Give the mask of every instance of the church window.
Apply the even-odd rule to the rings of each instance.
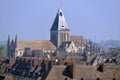
[[[62,12],[60,12],[60,16],[62,16]]]
[[[63,41],[65,41],[65,34],[63,32]]]
[[[64,37],[64,35],[65,34],[61,33],[62,36],[61,37],[62,42],[64,39],[63,35]]]

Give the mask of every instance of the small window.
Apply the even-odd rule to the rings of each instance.
[[[63,79],[66,80],[67,80],[67,78]]]
[[[63,24],[62,27],[64,27]]]
[[[84,78],[79,79],[82,80],[84,80]]]
[[[62,12],[60,12],[60,16],[62,16]]]
[[[113,80],[116,80],[116,78],[113,78]]]
[[[98,80],[100,80],[100,78],[95,79]]]

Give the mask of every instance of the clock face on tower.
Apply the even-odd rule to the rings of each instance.
[[[60,16],[62,16],[62,12],[60,12]]]

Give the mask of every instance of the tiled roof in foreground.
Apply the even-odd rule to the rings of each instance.
[[[115,77],[115,80],[119,80],[120,78],[120,66],[104,66],[104,71],[102,72],[98,71],[97,68],[98,67],[91,66],[87,66],[75,65],[74,68],[73,74],[73,78],[68,77],[69,75],[68,76],[63,74],[64,70],[65,71],[71,72],[69,70],[72,70],[68,68],[67,70],[67,67],[65,66],[53,66],[49,74],[50,75],[48,75],[46,80],[74,80],[72,79],[79,80],[113,80]],[[53,76],[55,77],[52,77]]]

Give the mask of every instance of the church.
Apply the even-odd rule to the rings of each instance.
[[[59,8],[54,21],[52,26],[50,30],[50,40],[19,40],[18,41],[17,36],[16,34],[15,40],[10,40],[10,36],[8,36],[7,47],[7,57],[15,57],[19,56],[20,57],[27,54],[28,55],[30,55],[30,53],[40,53],[51,54],[56,52],[63,53],[78,53],[83,52],[84,46],[86,43],[85,39],[81,36],[70,36],[70,30],[64,16],[63,10],[60,8]]]

